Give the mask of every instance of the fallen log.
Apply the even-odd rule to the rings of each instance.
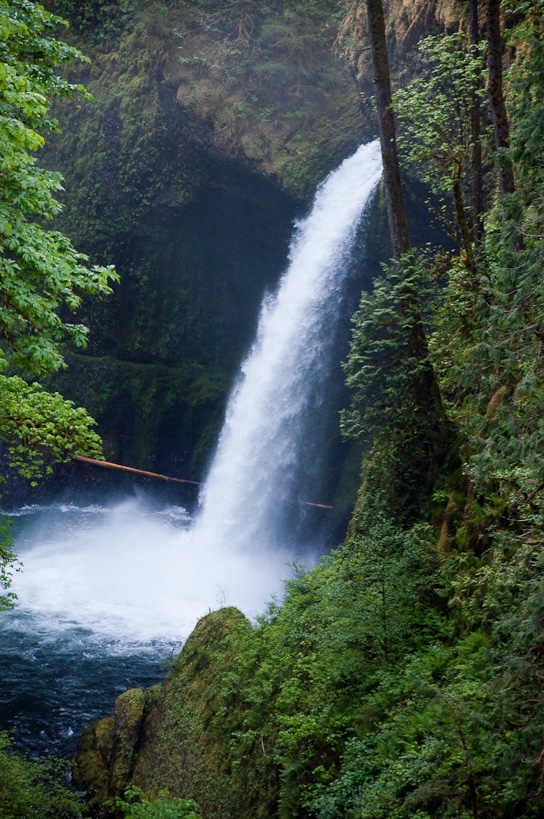
[[[193,480],[175,478],[156,473],[142,470],[92,458],[71,454],[73,460],[103,467],[127,472],[141,476],[172,482],[199,486],[202,484]],[[303,505],[323,509],[332,510],[333,506],[316,503],[303,502]]]
[[[146,477],[184,484],[190,484],[200,486],[200,483],[191,480],[175,478],[152,472],[146,471],[109,462],[78,455],[71,455],[72,459],[81,462],[99,466],[106,468],[115,469]]]
[[[303,505],[305,505],[318,508],[331,510],[334,508],[330,505],[326,505],[317,503],[307,502],[303,502]]]

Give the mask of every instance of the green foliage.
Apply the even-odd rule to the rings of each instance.
[[[111,811],[126,819],[201,819],[198,809],[198,805],[192,800],[177,798],[171,798],[167,792],[163,791],[152,802],[146,799],[141,789],[136,787],[130,787],[125,791],[124,799],[116,798],[111,804]]]
[[[86,453],[94,457],[101,457],[101,442],[99,436],[89,428],[95,423],[85,410],[64,399],[57,393],[52,394],[44,391],[38,383],[29,384],[17,376],[3,377],[0,392],[0,439],[8,444],[9,465],[25,477],[35,481],[44,471],[51,472],[48,462],[67,460],[69,455]]]
[[[3,732],[0,736],[0,814],[3,819],[83,819],[83,801],[80,795],[75,793],[61,782],[69,776],[69,763],[65,760],[50,758],[46,760],[32,761],[9,749],[9,739]]]
[[[518,579],[487,564],[487,577],[472,578],[465,564],[440,554],[432,527],[419,525],[406,533],[383,518],[308,573],[296,567],[281,607],[273,604],[257,628],[244,624],[230,641],[230,653],[213,672],[204,719],[208,740],[220,744],[222,764],[230,771],[230,787],[241,816],[316,816],[322,819],[399,819],[441,817],[537,817],[544,806],[539,787],[542,722],[537,714],[542,698],[535,657],[523,656],[535,639],[540,643],[542,615],[541,572],[535,559],[539,546],[528,547],[516,556]],[[454,607],[459,592],[466,608],[457,630],[446,609],[448,599]],[[483,629],[468,616],[471,604],[487,613]],[[203,668],[215,667],[214,645],[199,654]],[[486,599],[477,598],[477,589],[485,589]]]
[[[0,346],[3,357],[9,354],[15,365],[34,372],[43,372],[59,368],[64,362],[59,346],[65,337],[81,347],[85,343],[86,329],[63,318],[64,309],[73,313],[79,305],[83,293],[109,294],[108,280],[115,277],[112,268],[84,267],[87,257],[76,252],[67,238],[41,226],[61,210],[53,194],[62,188],[60,175],[37,168],[34,152],[43,145],[45,136],[58,129],[57,122],[48,114],[53,100],[83,89],[58,76],[67,61],[82,57],[80,53],[54,38],[54,32],[62,21],[28,0],[2,0],[0,7],[0,140],[2,177],[0,187],[0,277],[2,296],[0,311]]]
[[[419,172],[435,194],[442,197],[452,192],[452,175],[460,170],[466,173],[471,147],[470,114],[473,94],[484,100],[486,91],[479,79],[483,69],[483,49],[467,49],[466,38],[463,32],[447,36],[429,36],[418,44],[419,67],[416,78],[405,87],[398,89],[395,95],[395,111],[400,121],[399,144],[404,160],[412,172]]]
[[[12,581],[13,571],[20,569],[16,556],[13,550],[9,534],[9,529],[12,524],[12,520],[2,515],[0,519],[0,611],[12,607],[17,595],[9,591]]]
[[[282,607],[272,604],[257,628],[245,622],[222,644],[198,645],[181,655],[177,671],[187,673],[189,662],[196,681],[205,676],[205,701],[188,699],[187,709],[202,714],[208,746],[221,748],[214,763],[229,774],[229,807],[224,811],[215,795],[218,816],[231,816],[234,809],[243,817],[306,816],[317,795],[338,776],[344,751],[353,739],[364,735],[383,710],[383,693],[375,697],[373,692],[392,681],[395,667],[428,639],[445,639],[451,630],[437,607],[439,580],[429,572],[437,562],[433,531],[421,525],[406,533],[382,517],[368,531],[310,571],[294,566],[294,578],[288,583]],[[200,683],[189,683],[189,698]]]
[[[0,372],[10,364],[33,373],[44,373],[65,366],[61,347],[65,340],[85,346],[87,329],[65,318],[78,309],[83,294],[104,295],[111,292],[108,281],[117,278],[112,267],[86,267],[87,257],[76,252],[67,237],[44,227],[62,208],[53,195],[62,188],[61,176],[38,168],[35,153],[44,143],[45,137],[58,129],[58,123],[49,114],[53,101],[84,89],[69,82],[60,75],[69,60],[83,59],[81,53],[55,38],[56,29],[64,22],[29,0],[0,0]],[[7,446],[10,465],[26,477],[34,480],[42,473],[47,461],[63,460],[70,453],[87,451],[100,456],[100,439],[89,427],[94,423],[85,411],[62,399],[61,395],[47,393],[37,384],[29,385],[18,376],[8,376],[3,371],[0,377],[0,438]],[[0,588],[6,590],[11,583],[10,566],[14,556],[8,539],[3,539],[0,561]],[[0,606],[10,605],[13,596],[9,592],[1,596]]]
[[[419,173],[432,190],[442,201],[442,218],[450,224],[450,204],[453,203],[454,222],[461,240],[462,252],[461,256],[472,277],[472,289],[477,289],[475,260],[470,229],[465,206],[466,190],[471,184],[470,167],[473,154],[472,133],[472,120],[474,113],[480,119],[479,111],[486,93],[482,80],[483,60],[483,47],[467,45],[465,36],[460,32],[454,35],[427,37],[419,45],[420,69],[415,79],[405,88],[398,90],[395,96],[395,106],[401,125],[400,150],[411,172]],[[479,137],[480,151],[483,140]]]
[[[429,288],[425,270],[426,256],[410,254],[384,271],[384,277],[375,280],[372,293],[363,293],[359,309],[353,318],[353,328],[349,356],[344,366],[347,386],[353,391],[351,410],[342,412],[341,428],[344,435],[365,440],[373,449],[366,459],[366,479],[373,484],[369,494],[376,497],[377,508],[386,508],[404,520],[416,519],[429,501],[438,467],[448,444],[445,420],[426,343],[421,313]]]
[[[421,302],[419,296],[425,284],[421,268],[414,257],[407,257],[400,263],[393,264],[382,277],[374,280],[372,293],[363,292],[358,310],[353,319],[352,341],[349,356],[344,367],[347,374],[346,383],[354,393],[353,406],[350,412],[343,413],[342,426],[345,434],[354,437],[372,438],[384,427],[393,429],[406,426],[415,402],[415,395],[419,382],[430,366],[429,357],[421,359],[416,341],[421,319]]]
[[[94,44],[120,35],[130,13],[133,9],[134,3],[123,0],[55,0],[47,4],[54,7],[56,13],[67,18],[77,31],[84,32],[87,40]]]
[[[59,394],[46,392],[38,383],[29,384],[20,377],[1,375],[0,380],[0,439],[5,445],[4,452],[8,465],[34,484],[41,475],[52,471],[51,463],[65,461],[73,454],[86,454],[95,457],[102,457],[101,439],[91,428],[95,423],[85,410],[64,399]],[[0,520],[0,610],[13,605],[16,596],[8,590],[11,585],[13,569],[17,567],[16,557],[13,551],[9,534],[10,519],[4,516]]]
[[[479,280],[480,297],[471,302],[466,275],[454,264],[451,269],[447,288],[440,294],[435,333],[431,345],[450,411],[462,426],[466,442],[467,472],[478,495],[482,496],[490,514],[493,505],[497,513],[540,526],[541,485],[544,481],[541,466],[540,450],[543,432],[540,409],[543,372],[541,340],[544,317],[541,273],[544,257],[541,208],[544,192],[541,157],[530,148],[532,136],[542,126],[539,101],[544,60],[540,40],[534,31],[524,45],[515,71],[512,88],[512,140],[518,189],[488,213]]]

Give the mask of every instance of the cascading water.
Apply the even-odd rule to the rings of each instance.
[[[13,579],[18,601],[15,611],[0,613],[4,649],[0,653],[0,728],[16,723],[24,744],[31,750],[73,751],[72,739],[84,725],[108,711],[116,694],[135,684],[150,684],[162,676],[157,659],[177,647],[201,615],[218,605],[235,604],[251,617],[260,612],[265,601],[280,590],[288,560],[296,557],[303,543],[301,501],[312,500],[309,475],[321,444],[318,422],[338,318],[344,276],[362,212],[372,196],[382,172],[378,144],[374,143],[361,148],[325,180],[318,190],[311,214],[297,225],[290,252],[290,261],[275,296],[265,298],[254,345],[245,361],[230,400],[218,447],[202,492],[199,512],[193,521],[178,508],[151,509],[133,500],[113,507],[77,508],[77,504],[19,511],[17,522],[25,521],[15,541],[25,569]]]
[[[240,376],[229,403],[216,454],[202,494],[202,510],[194,526],[195,543],[219,543],[254,548],[256,544],[270,548],[285,547],[286,532],[297,543],[295,509],[300,509],[310,484],[303,479],[311,466],[312,445],[320,431],[313,428],[313,410],[319,403],[339,310],[344,271],[363,209],[372,196],[381,175],[381,160],[378,142],[361,147],[318,187],[311,214],[297,225],[290,251],[290,262],[275,296],[264,300],[255,343],[241,370]]]

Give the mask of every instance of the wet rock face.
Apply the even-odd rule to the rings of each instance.
[[[73,774],[73,783],[77,788],[87,791],[90,807],[100,817],[109,815],[103,803],[123,794],[128,784],[138,785],[152,799],[163,789],[167,789],[171,795],[197,799],[204,815],[229,816],[228,811],[223,814],[216,804],[228,790],[228,777],[221,768],[219,749],[206,728],[218,707],[214,684],[216,676],[222,673],[229,654],[228,639],[247,620],[239,610],[228,606],[201,619],[188,639],[174,667],[162,683],[147,690],[130,689],[119,696],[115,704],[115,716],[104,719],[84,731],[79,744]]]
[[[466,20],[467,8],[460,0],[443,0],[439,3],[434,0],[389,0],[384,6],[384,12],[389,55],[392,66],[392,81],[401,85],[412,76],[417,67],[414,63],[415,46],[420,39],[428,34],[445,30],[454,31],[458,29],[460,22]],[[368,54],[368,22],[366,0],[355,0],[348,8],[340,23],[336,50],[349,61],[357,78],[363,97],[372,95],[372,66]],[[364,110],[370,100],[363,100]]]
[[[340,28],[347,59],[339,60],[333,50],[340,25],[337,0],[319,3],[231,2],[227,4],[148,1],[144,4],[71,3],[66,0],[48,0],[50,10],[71,16],[70,36],[93,61],[76,76],[93,93],[93,101],[77,99],[58,110],[63,133],[50,141],[43,161],[66,176],[65,210],[57,225],[94,261],[115,264],[122,278],[112,298],[84,303],[81,319],[91,327],[90,342],[84,354],[71,356],[69,370],[52,378],[49,386],[86,407],[97,420],[108,460],[199,481],[215,441],[234,374],[251,341],[263,292],[275,286],[284,266],[293,219],[307,208],[318,181],[376,131],[372,106],[361,102],[371,88],[363,3],[354,3]],[[433,0],[397,0],[391,5],[389,25],[392,51],[405,74],[409,73],[408,34],[436,24]],[[360,78],[357,87],[349,60]]]

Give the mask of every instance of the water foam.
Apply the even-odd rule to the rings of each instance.
[[[236,550],[224,550],[218,545],[198,546],[192,529],[180,529],[180,522],[167,509],[151,512],[132,500],[102,511],[99,522],[93,509],[92,520],[83,514],[69,527],[51,526],[51,517],[63,515],[60,509],[49,510],[48,520],[35,524],[31,537],[20,554],[25,569],[15,577],[14,587],[19,599],[15,617],[10,613],[6,619],[7,627],[24,631],[39,630],[42,641],[64,632],[74,640],[82,639],[77,628],[84,627],[89,633],[85,637],[129,644],[178,641],[190,632],[198,618],[211,609],[230,604],[238,605],[251,617],[260,613],[264,601],[279,591],[286,569],[287,553],[250,555]],[[186,523],[188,516],[181,515],[181,521]]]

